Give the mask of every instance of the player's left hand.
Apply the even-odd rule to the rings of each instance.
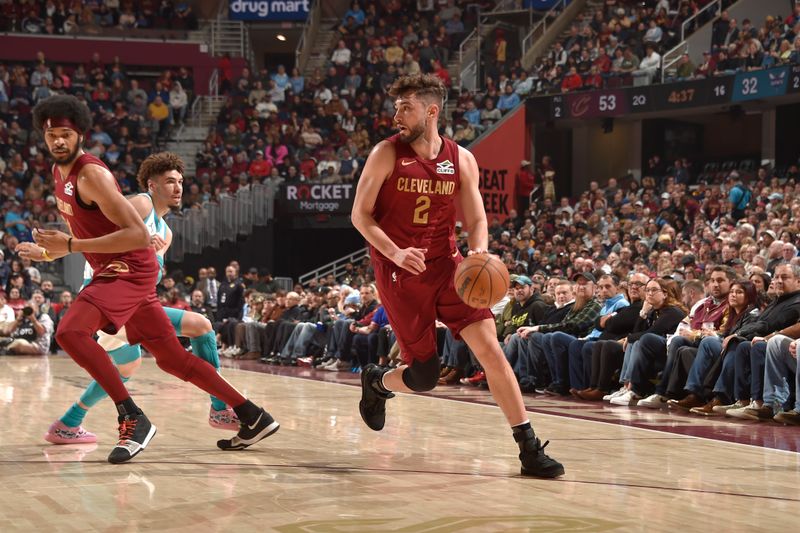
[[[36,229],[32,232],[35,243],[46,249],[51,255],[56,254],[64,254],[68,253],[68,242],[71,236],[61,231],[53,230],[48,230]]]
[[[480,248],[475,248],[477,249],[471,249],[469,250],[467,255],[469,256],[479,254],[484,254],[488,253],[488,251],[484,249]]]
[[[157,252],[163,249],[167,244],[165,240],[158,235],[152,235],[150,241],[150,246]]]
[[[32,242],[22,242],[17,245],[15,250],[21,258],[27,258],[33,261],[47,261],[44,255],[46,249]]]

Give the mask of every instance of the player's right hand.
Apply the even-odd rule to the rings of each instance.
[[[17,245],[15,250],[21,258],[27,258],[33,261],[47,261],[44,257],[44,248],[32,242],[22,242]]]
[[[410,248],[401,249],[395,254],[392,260],[396,265],[416,275],[424,272],[426,268],[425,261],[425,254],[429,250],[420,248],[408,247]]]

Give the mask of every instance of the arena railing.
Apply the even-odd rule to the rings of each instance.
[[[366,247],[350,254],[330,262],[314,270],[301,275],[298,279],[298,282],[305,286],[312,280],[320,278],[332,274],[337,278],[345,272],[345,265],[349,263],[356,263],[361,262],[364,258],[369,257],[369,248]]]
[[[524,57],[527,51],[533,44],[540,37],[547,31],[549,20],[553,20],[559,16],[566,8],[570,1],[571,0],[558,0],[545,14],[537,24],[535,24],[522,40],[522,57]]]
[[[186,253],[200,254],[204,248],[214,248],[224,241],[235,241],[239,235],[249,235],[255,226],[265,226],[274,216],[274,202],[277,188],[276,184],[269,182],[265,184],[253,184],[249,190],[239,190],[233,195],[222,196],[217,203],[208,202],[202,209],[190,209],[180,213],[171,213],[165,218],[173,233],[173,241],[166,258],[169,261],[181,261]]]
[[[321,18],[321,2],[315,1],[312,6],[309,15],[304,24],[295,52],[295,66],[302,73],[312,51],[313,45],[313,40],[311,36],[315,35],[318,29]]]
[[[688,30],[691,24],[695,24],[693,33],[701,28],[696,24],[700,23],[699,17],[709,15],[713,8],[714,12],[710,19],[705,23],[716,21],[720,16],[722,12],[722,7],[721,0],[714,0],[693,15],[685,20],[681,26],[681,40],[679,44],[663,54],[661,66],[661,81],[664,82],[669,69],[677,63],[683,55],[688,52],[689,46],[686,40],[690,34]]]

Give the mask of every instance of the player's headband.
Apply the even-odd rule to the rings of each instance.
[[[58,118],[48,118],[44,123],[44,130],[60,127],[67,128],[71,129],[80,135],[80,131],[79,127],[67,118],[63,117]]]

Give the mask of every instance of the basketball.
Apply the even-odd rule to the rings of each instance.
[[[483,253],[468,256],[460,263],[456,270],[454,284],[459,297],[468,305],[475,308],[490,308],[503,298],[509,287],[509,274],[507,268],[497,256]]]

